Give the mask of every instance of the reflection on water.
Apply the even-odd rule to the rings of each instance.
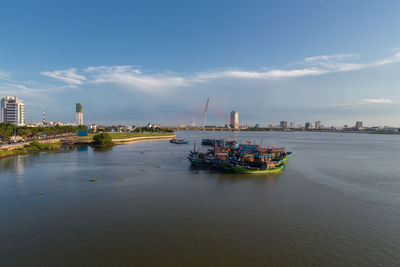
[[[0,266],[56,266],[60,265],[109,266],[131,265],[136,266],[318,266],[325,265],[348,266],[396,266],[400,260],[400,217],[398,213],[400,205],[399,136],[309,133],[216,132],[177,132],[178,138],[190,139],[191,145],[175,145],[165,141],[146,141],[103,149],[88,147],[63,147],[63,153],[41,153],[0,159]],[[282,173],[266,175],[246,175],[191,168],[186,156],[194,141],[215,136],[246,141],[250,140],[270,145],[283,146],[295,153]],[[89,182],[96,177],[97,182]]]
[[[107,152],[111,151],[113,147],[111,146],[95,146],[94,148],[93,146],[93,151],[96,152]]]
[[[201,173],[210,175],[210,179],[215,179],[215,175],[217,175],[220,182],[239,182],[243,180],[250,180],[259,183],[273,184],[276,179],[282,174],[280,173],[275,173],[253,174],[238,174],[232,171],[216,169],[212,168],[208,169],[205,169],[201,167],[189,165],[188,169],[192,172],[192,175],[200,174]]]
[[[80,153],[81,152],[88,151],[89,150],[88,146],[78,146],[77,149]]]
[[[279,179],[280,174],[278,173],[264,174],[260,175],[242,174],[232,174],[225,173],[218,175],[218,182],[223,183],[234,183],[249,182],[264,186],[265,187],[271,187],[275,185],[277,179]]]
[[[17,175],[17,176],[24,175],[26,167],[32,164],[35,159],[39,159],[41,154],[37,153],[33,153],[31,154],[6,157],[2,159],[0,159],[0,168],[1,172],[6,171],[10,171]]]

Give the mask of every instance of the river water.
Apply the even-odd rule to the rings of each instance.
[[[86,148],[58,153],[44,153],[0,159],[0,266],[261,266],[399,266],[400,255],[400,135],[341,134],[337,133],[199,132],[177,132],[177,136],[189,139],[191,143],[202,138],[223,137],[285,147],[294,154],[283,173],[273,176],[251,176],[192,169],[186,155],[193,145],[175,145],[165,141],[146,141],[116,146],[108,151],[96,151]]]

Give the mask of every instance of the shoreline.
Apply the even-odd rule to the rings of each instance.
[[[17,149],[21,149],[21,147],[17,147],[13,149],[6,151],[2,152],[4,153],[3,156],[0,150],[0,160],[4,158],[15,156],[25,155],[38,153],[43,152],[60,152],[61,150],[61,146],[64,145],[88,146],[92,146],[91,143],[93,141],[81,142],[84,140],[73,140],[73,142],[72,143],[64,142],[61,140],[58,142],[53,142],[61,144],[59,149],[47,149],[30,151],[28,150],[13,152]],[[171,134],[173,135],[163,136],[147,136],[137,137],[122,139],[112,139],[114,145],[129,144],[139,141],[154,140],[162,140],[176,138],[176,134]]]
[[[176,138],[176,136],[174,133],[173,135],[163,136],[149,136],[137,137],[122,139],[112,139],[113,143],[117,145],[120,144],[126,144],[133,143],[137,141],[156,140],[162,140],[167,139]]]
[[[234,129],[216,128],[196,129],[186,129],[182,128],[180,129],[176,129],[176,131],[194,131],[217,132],[302,132],[307,133],[311,132],[334,133],[348,133],[371,134],[383,134],[396,135],[400,135],[400,131],[393,132],[391,131],[377,131],[357,130],[341,130],[319,129],[321,130],[313,129],[309,130],[299,129],[286,129],[288,130],[280,129],[267,129],[263,128],[255,129],[256,128],[248,129]]]
[[[61,151],[62,143],[58,141],[59,142],[53,142],[49,143],[49,142],[40,143],[39,145],[45,146],[43,147],[32,147],[31,144],[23,146],[24,147],[16,147],[13,149],[4,151],[0,151],[0,160],[7,157],[25,155],[29,154],[33,154],[43,152],[57,152]]]

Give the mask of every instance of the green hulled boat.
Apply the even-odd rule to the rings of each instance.
[[[261,174],[276,173],[281,172],[286,165],[285,164],[281,164],[283,165],[280,165],[275,168],[268,169],[260,168],[254,168],[247,166],[240,166],[236,165],[232,166],[232,170],[236,172],[236,173],[247,174]]]

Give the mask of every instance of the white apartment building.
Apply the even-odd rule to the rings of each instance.
[[[16,97],[11,97],[7,96],[2,98],[1,103],[1,122],[12,123],[18,126],[24,126],[25,124],[25,105],[21,100]]]

